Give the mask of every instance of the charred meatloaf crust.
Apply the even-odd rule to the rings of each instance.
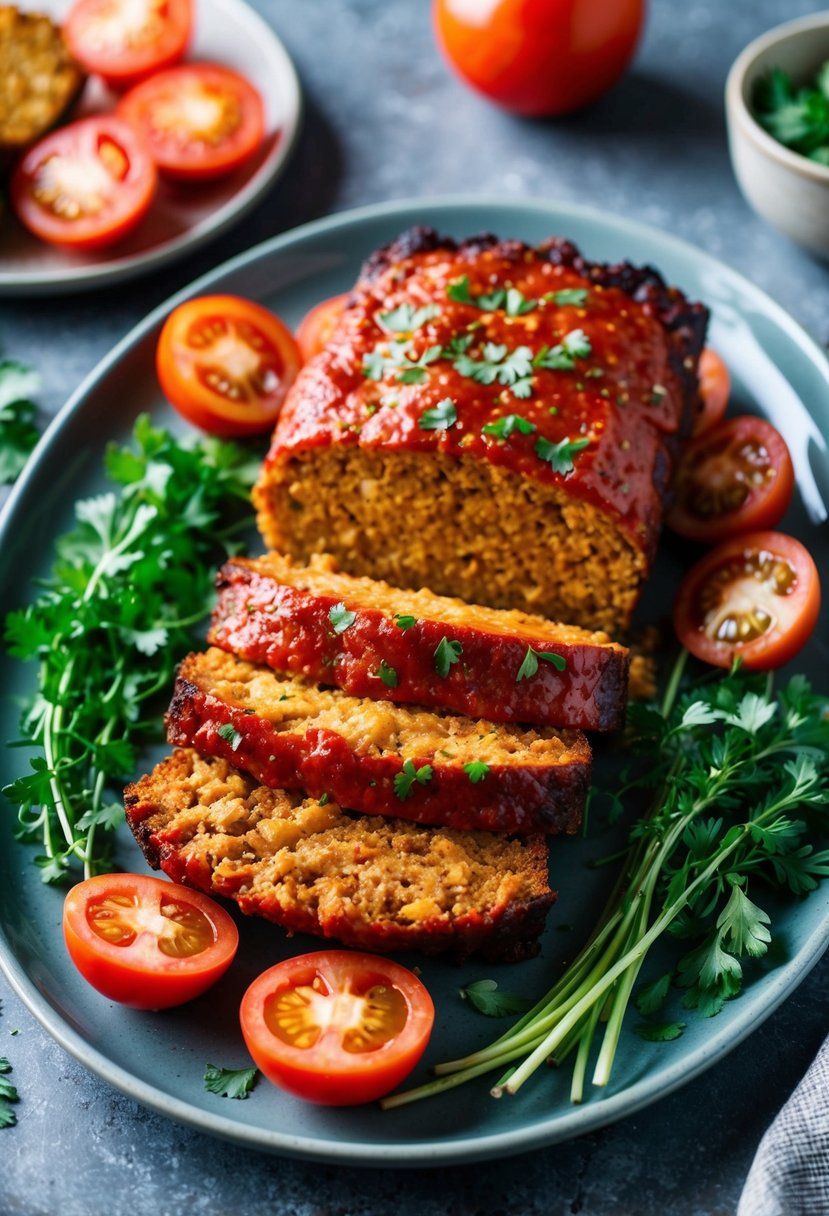
[[[299,792],[262,787],[221,758],[204,759],[192,750],[180,750],[124,792],[127,820],[151,866],[162,869],[173,879],[235,901],[244,913],[268,918],[288,930],[313,934],[372,951],[415,950],[426,954],[481,955],[504,962],[533,956],[553,895],[547,881],[547,849],[542,837],[516,839],[487,833],[424,828],[399,820],[350,816],[331,801],[324,804]]]
[[[653,559],[678,440],[687,430],[698,399],[697,363],[706,332],[707,310],[666,285],[655,269],[589,263],[570,242],[553,238],[536,248],[487,236],[457,243],[422,227],[399,238],[368,261],[328,347],[302,370],[283,407],[254,497],[267,546],[305,560],[314,552],[329,551],[348,572],[502,608],[516,608],[610,633],[626,628]]]
[[[629,656],[626,648],[612,642],[606,634],[553,624],[538,616],[465,604],[462,600],[394,588],[383,582],[341,574],[330,557],[312,557],[309,566],[295,565],[291,559],[274,553],[252,560],[237,558],[226,563],[218,577],[218,600],[208,640],[243,658],[340,688],[354,696],[447,709],[476,718],[602,731],[620,728],[623,722]]]
[[[578,831],[590,778],[591,752],[580,732],[499,724],[408,706],[351,697],[338,690],[320,688],[297,677],[283,677],[212,647],[207,653],[190,655],[181,665],[167,721],[169,742],[228,760],[272,788],[302,788],[313,797],[328,796],[346,809],[459,828],[524,833]]]

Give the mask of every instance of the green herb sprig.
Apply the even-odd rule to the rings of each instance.
[[[17,1089],[8,1079],[7,1075],[13,1068],[6,1057],[0,1057],[0,1129],[13,1126],[18,1122],[16,1114],[11,1105],[19,1101],[19,1095]]]
[[[759,122],[779,143],[821,164],[829,166],[829,61],[825,61],[817,73],[813,83],[797,90],[789,75],[778,67],[756,82],[753,97],[754,111]]]
[[[35,424],[37,408],[31,398],[39,389],[39,377],[33,370],[16,361],[4,360],[0,362],[0,486],[13,483],[22,470],[39,437],[39,432]]]
[[[254,1066],[238,1069],[226,1069],[208,1063],[204,1076],[204,1088],[209,1092],[223,1097],[240,1100],[246,1099],[253,1088],[258,1078],[258,1069]]]

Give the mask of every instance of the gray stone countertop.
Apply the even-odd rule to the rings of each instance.
[[[802,0],[651,0],[648,28],[631,72],[613,92],[579,115],[557,122],[522,122],[490,107],[452,78],[433,48],[427,0],[253,0],[283,39],[299,67],[306,98],[305,127],[284,178],[241,226],[197,254],[137,281],[90,295],[0,303],[0,351],[34,364],[43,376],[43,411],[54,412],[113,343],[156,304],[206,270],[256,242],[314,217],[377,200],[461,192],[582,202],[674,232],[740,270],[784,305],[822,342],[829,333],[828,271],[767,228],[744,203],[733,180],[726,151],[722,95],[727,68],[746,42],[777,23],[822,7]],[[0,1133],[0,1216],[164,1216],[175,1213],[277,1213],[281,1216],[360,1216],[396,1210],[407,1216],[555,1216],[559,1213],[699,1216],[733,1212],[751,1157],[764,1129],[804,1071],[826,1033],[829,963],[825,958],[795,994],[755,1033],[709,1073],[643,1111],[594,1134],[515,1159],[431,1172],[358,1170],[276,1159],[218,1142],[143,1109],[87,1072],[51,1041],[1,979],[0,1055],[10,1055],[21,1096],[18,1127]]]

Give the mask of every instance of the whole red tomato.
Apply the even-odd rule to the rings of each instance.
[[[645,0],[434,0],[433,13],[438,43],[451,64],[465,80],[491,100],[513,112],[529,116],[554,115],[576,110],[607,91],[620,78],[634,52],[644,20]]]

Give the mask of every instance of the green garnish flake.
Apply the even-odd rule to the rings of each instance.
[[[458,662],[463,651],[462,642],[444,637],[440,641],[435,651],[434,656],[435,669],[441,677],[445,678],[449,675],[450,667]]]
[[[398,686],[398,676],[396,670],[383,659],[380,663],[378,670],[376,674],[387,687],[394,688]]]
[[[464,771],[472,784],[477,784],[483,781],[489,772],[489,767],[486,763],[473,761],[464,764]]]
[[[566,669],[566,661],[564,657],[554,652],[536,651],[530,644],[523,659],[516,676],[516,683],[535,676],[539,669],[539,660],[549,663],[560,672]]]
[[[331,796],[328,792],[324,792],[318,799],[318,804],[321,806],[325,806],[329,804],[331,800]]]
[[[520,415],[514,414],[509,414],[499,418],[494,422],[486,424],[482,429],[482,434],[494,436],[499,439],[506,439],[516,432],[526,435],[536,432],[536,425]]]
[[[409,303],[403,303],[394,309],[377,315],[377,319],[383,329],[389,332],[402,333],[410,333],[414,332],[439,315],[440,310],[436,305],[431,304],[418,308]]]
[[[424,411],[418,422],[419,428],[426,431],[435,430],[446,430],[457,422],[457,410],[455,401],[451,398],[447,397],[438,402],[435,407]]]
[[[573,456],[588,446],[590,439],[585,437],[575,440],[565,438],[558,442],[554,442],[540,436],[535,443],[535,453],[544,461],[550,464],[553,471],[563,476],[567,476],[574,471]]]
[[[537,299],[528,298],[518,289],[513,287],[495,289],[494,291],[475,294],[471,292],[468,275],[453,281],[447,286],[447,296],[454,301],[472,306],[487,312],[502,310],[510,317],[522,316],[536,309],[539,303]]]
[[[226,723],[218,728],[217,733],[219,737],[229,744],[232,750],[236,751],[242,741],[243,735],[230,723]]]
[[[558,306],[570,306],[583,307],[586,303],[589,293],[587,289],[571,289],[561,289],[549,292],[542,297],[545,302],[550,302]]]
[[[396,613],[393,617],[394,624],[401,630],[405,631],[413,627],[417,622],[417,618],[413,616],[404,614]]]
[[[204,1076],[204,1086],[207,1091],[223,1097],[234,1099],[246,1099],[255,1085],[258,1075],[258,1069],[254,1066],[235,1070],[221,1068],[208,1063]]]
[[[31,398],[39,389],[39,377],[33,370],[16,361],[4,360],[0,362],[0,485],[11,484],[21,472],[39,437],[39,431],[35,425],[36,407]]]
[[[496,981],[489,979],[483,979],[469,984],[458,990],[460,996],[479,1012],[490,1017],[503,1017],[526,1012],[531,1008],[534,1002],[511,992],[500,990]]]
[[[562,338],[561,342],[551,348],[545,346],[533,357],[533,366],[539,369],[561,371],[570,371],[576,368],[576,360],[588,358],[592,351],[592,346],[589,339],[582,329],[577,329],[570,332]]]
[[[511,351],[506,345],[487,342],[483,346],[481,359],[474,359],[464,351],[455,358],[453,367],[461,375],[485,385],[499,384],[509,388],[517,398],[528,398],[532,393],[533,354],[529,347],[522,345]]]
[[[11,1070],[11,1065],[6,1057],[0,1057],[0,1128],[14,1126],[17,1121],[16,1114],[10,1105],[20,1100],[16,1087],[7,1079],[7,1075]]]
[[[431,779],[433,770],[430,764],[423,765],[416,769],[412,760],[408,759],[404,764],[401,771],[396,774],[393,785],[396,797],[401,801],[407,800],[413,794],[413,787],[415,783],[426,785]]]
[[[356,620],[356,612],[347,610],[344,602],[340,601],[329,609],[329,620],[335,634],[340,635],[353,625]]]
[[[443,354],[443,348],[439,345],[433,345],[416,358],[412,357],[413,350],[411,341],[397,340],[383,345],[364,355],[362,369],[365,376],[369,379],[378,381],[389,375],[394,376],[398,383],[406,384],[423,383],[427,374],[427,368]]]
[[[636,1033],[644,1040],[648,1042],[667,1042],[674,1041],[682,1035],[686,1024],[681,1022],[663,1022],[661,1023],[640,1023],[635,1026]]]
[[[760,124],[781,144],[821,164],[829,164],[829,59],[821,66],[810,84],[797,89],[786,72],[776,67],[756,82],[753,95],[754,112]]]

